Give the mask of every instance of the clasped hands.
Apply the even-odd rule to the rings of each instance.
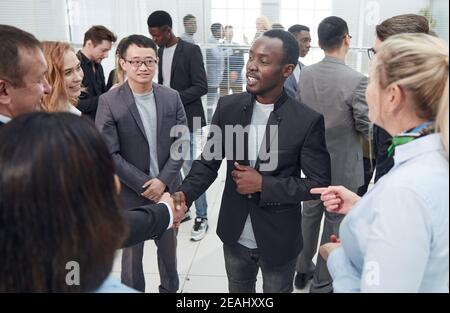
[[[141,195],[155,202],[164,202],[168,204],[172,210],[173,218],[173,228],[178,228],[188,209],[186,203],[186,198],[184,192],[178,191],[171,195],[168,193],[164,193],[166,186],[161,180],[155,178],[146,182],[142,187],[146,189]],[[262,186],[262,177],[260,173],[252,167],[240,165],[239,163],[235,162],[235,170],[232,171],[231,175],[237,187],[237,192],[243,195],[249,195],[257,192],[261,192]]]
[[[173,221],[172,228],[178,228],[188,209],[186,205],[186,200],[185,196],[183,192],[177,192],[171,195],[169,195],[171,194],[167,192],[165,193],[164,193],[159,201],[159,203],[163,203],[161,202],[167,203],[172,211]]]
[[[183,192],[177,192],[171,195],[167,192],[163,192],[166,188],[166,184],[157,178],[153,178],[145,183],[142,187],[145,188],[145,191],[141,193],[142,196],[156,203],[160,203],[164,202],[167,203],[172,211],[173,221],[172,228],[178,228],[188,209],[186,205],[186,201],[185,196]]]

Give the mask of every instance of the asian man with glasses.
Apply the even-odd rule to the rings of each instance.
[[[156,44],[147,37],[139,35],[130,35],[120,47],[120,65],[126,74],[128,80],[120,86],[101,96],[96,119],[96,125],[104,136],[115,163],[116,169],[123,186],[120,194],[123,204],[127,208],[158,202],[164,192],[175,193],[181,180],[180,170],[185,160],[172,158],[170,149],[172,144],[183,136],[171,137],[171,129],[177,126],[188,135],[186,115],[178,92],[172,89],[153,82],[158,62]],[[160,292],[176,292],[179,286],[176,255],[176,230],[168,229],[161,237],[155,240],[157,247],[158,261],[161,283],[159,287]],[[145,281],[142,261],[144,241],[122,251],[122,283],[140,291],[145,291]],[[186,136],[186,145],[189,145],[189,136]]]

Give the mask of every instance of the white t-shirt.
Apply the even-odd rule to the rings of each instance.
[[[249,144],[248,148],[250,165],[254,168],[261,147],[262,141],[265,135],[266,127],[269,117],[274,108],[274,104],[263,104],[256,102],[254,106],[249,134]]]
[[[171,76],[171,72],[174,54],[177,44],[174,45],[170,47],[165,47],[163,52],[162,61],[162,71],[163,85],[170,88]]]
[[[265,135],[266,127],[269,117],[274,108],[274,104],[263,104],[255,102],[252,115],[251,124],[249,132],[249,136],[248,149],[250,165],[254,167],[256,163],[261,145]],[[251,219],[248,214],[241,236],[238,240],[238,243],[250,249],[256,249],[257,245],[253,230]]]

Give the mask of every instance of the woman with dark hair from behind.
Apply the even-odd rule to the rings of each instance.
[[[135,292],[110,276],[115,250],[121,248],[127,234],[128,210],[125,214],[126,220],[122,216],[118,200],[118,191],[120,184],[114,173],[113,163],[102,137],[91,122],[69,113],[31,113],[17,118],[3,127],[0,134],[0,292]],[[74,264],[79,268],[79,277],[74,278],[75,285],[70,283],[71,272],[65,267]],[[165,229],[170,219],[166,217],[161,228]]]

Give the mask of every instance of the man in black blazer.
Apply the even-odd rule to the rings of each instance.
[[[195,161],[189,174],[173,197],[181,204],[189,205],[213,183],[223,158],[227,158],[227,172],[218,223],[217,232],[224,244],[224,254],[230,292],[255,292],[255,285],[258,269],[261,268],[264,282],[264,292],[292,292],[296,258],[302,248],[301,227],[301,201],[315,199],[309,192],[312,187],[330,184],[330,158],[326,148],[323,116],[288,96],[282,86],[292,72],[299,56],[298,44],[292,35],[282,30],[272,30],[267,32],[251,46],[247,67],[247,92],[226,96],[220,99],[212,121],[210,134],[200,159]],[[238,141],[239,134],[229,137],[230,127],[246,127],[250,125],[250,130]],[[263,126],[263,139],[258,134],[258,124]],[[306,178],[301,178],[302,171]]]
[[[159,62],[158,67],[158,83],[176,90],[179,92],[181,100],[185,109],[190,131],[195,131],[192,118],[196,117],[200,119],[201,124],[197,126],[204,127],[206,123],[201,97],[207,93],[207,81],[202,54],[199,46],[184,41],[173,34],[172,27],[172,21],[170,15],[164,11],[155,11],[149,17],[147,22],[150,35],[159,48],[158,53]],[[164,61],[171,62],[170,71],[165,77]],[[176,46],[170,58],[164,52],[175,46]]]
[[[83,115],[95,120],[96,113],[98,106],[99,97],[109,89],[106,89],[104,72],[101,63],[103,59],[107,58],[113,44],[117,39],[116,35],[104,26],[98,25],[91,27],[84,35],[83,48],[76,53],[79,59],[84,73],[82,84],[86,89],[81,95],[77,107],[83,114]]]
[[[205,69],[202,54],[199,46],[184,41],[174,35],[172,29],[172,20],[170,16],[167,12],[159,10],[151,13],[147,21],[150,35],[159,47],[158,54],[159,62],[158,83],[178,91],[185,110],[191,137],[190,150],[190,155],[183,165],[183,170],[185,177],[191,169],[193,159],[195,159],[196,143],[196,132],[202,127],[206,125],[204,110],[202,105],[201,96],[205,95],[208,91],[208,87]],[[205,194],[202,194],[195,202],[197,216],[191,234],[191,239],[196,241],[202,239],[205,235],[208,228],[207,219],[207,204]]]
[[[123,214],[128,226],[128,232],[127,236],[122,244],[122,247],[130,247],[149,239],[160,239],[167,229],[170,228],[177,227],[184,215],[184,211],[175,207],[175,204],[169,193],[164,193],[158,203],[152,204],[148,204],[124,210]]]

